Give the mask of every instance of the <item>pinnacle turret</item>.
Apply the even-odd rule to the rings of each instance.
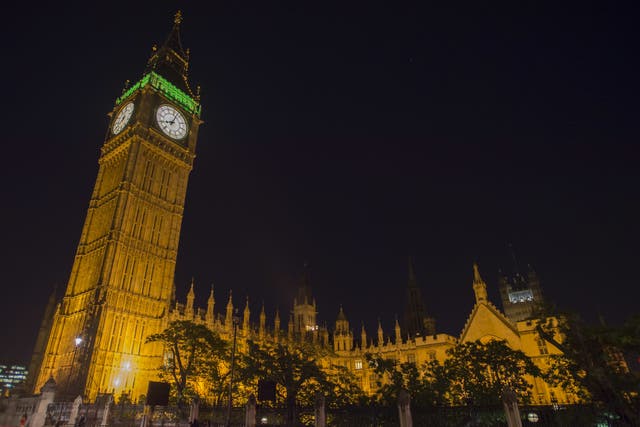
[[[264,302],[263,300],[261,310],[259,316],[259,336],[261,339],[264,338],[265,334],[266,324],[266,316]]]
[[[192,316],[194,312],[194,304],[195,296],[194,287],[195,281],[193,277],[192,279],[190,289],[188,292],[187,296],[187,300],[186,304],[185,311],[188,316]]]
[[[231,331],[233,327],[233,312],[234,308],[232,300],[232,290],[230,290],[229,293],[229,299],[226,307],[225,326],[229,332],[230,331]]]
[[[473,265],[473,275],[474,273],[473,282],[473,287],[475,295],[476,301],[477,304],[484,303],[488,303],[488,298],[487,293],[486,284],[480,275],[478,264],[474,262]]]
[[[214,319],[214,310],[215,304],[214,291],[214,287],[212,283],[210,293],[207,304],[206,320],[210,323],[213,323]]]

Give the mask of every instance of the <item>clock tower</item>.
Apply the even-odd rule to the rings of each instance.
[[[36,383],[36,392],[52,376],[63,391],[71,395],[81,394],[90,399],[103,392],[128,393],[135,399],[146,392],[148,381],[156,378],[157,368],[162,364],[162,346],[156,343],[145,344],[146,336],[162,331],[174,292],[174,274],[188,179],[194,160],[200,116],[199,94],[192,91],[188,79],[189,51],[182,48],[180,37],[181,13],[177,12],[170,35],[161,47],[154,48],[141,79],[129,87],[115,101],[106,138],[101,150],[98,173],[65,294],[56,311]]]

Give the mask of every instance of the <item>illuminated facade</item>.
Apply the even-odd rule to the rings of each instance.
[[[246,348],[246,340],[301,341],[315,342],[317,346],[332,350],[331,356],[325,357],[321,366],[336,365],[346,367],[354,374],[363,390],[369,394],[375,393],[380,378],[366,364],[366,353],[373,354],[402,363],[415,363],[418,367],[431,360],[442,362],[447,358],[447,350],[461,343],[478,340],[485,342],[495,339],[504,340],[512,349],[524,352],[535,364],[544,369],[551,355],[561,353],[558,349],[541,339],[535,329],[537,319],[515,320],[510,319],[488,300],[486,284],[480,274],[478,266],[474,263],[472,287],[476,301],[459,337],[443,333],[434,333],[426,335],[413,335],[408,333],[396,318],[392,334],[385,333],[379,321],[375,337],[369,338],[363,325],[360,331],[360,337],[356,336],[342,307],[337,314],[335,326],[331,332],[314,324],[317,313],[315,301],[312,297],[309,273],[306,266],[298,294],[294,301],[286,331],[281,330],[279,314],[275,313],[273,327],[268,327],[263,306],[260,313],[258,327],[250,322],[249,299],[245,303],[238,333],[240,349]],[[188,293],[186,304],[176,303],[165,322],[188,320],[206,325],[225,339],[232,340],[232,313],[236,311],[231,294],[225,308],[226,315],[216,315],[214,311],[215,298],[212,288],[206,309],[194,308],[195,292],[193,282]],[[532,402],[536,404],[565,403],[576,403],[576,397],[568,395],[559,387],[551,387],[538,378],[530,377]],[[408,288],[415,286],[415,273],[410,265]]]
[[[194,161],[200,114],[199,95],[192,93],[187,77],[189,54],[182,49],[179,31],[181,16],[178,12],[171,32],[161,48],[154,47],[143,77],[118,98],[111,112],[109,130],[101,150],[98,173],[64,297],[56,309],[34,387],[37,391],[51,376],[68,394],[84,394],[91,399],[99,392],[130,390],[136,395],[146,394],[147,380],[156,378],[156,369],[161,363],[162,347],[158,344],[145,344],[146,336],[161,331],[172,301],[174,273],[188,178]]]
[[[213,287],[210,292],[206,309],[194,307],[195,291],[193,281],[184,303],[175,301],[174,274],[188,179],[194,160],[201,108],[198,95],[191,90],[187,77],[189,54],[182,49],[179,31],[181,16],[177,13],[170,36],[160,48],[154,48],[143,77],[118,97],[110,116],[109,132],[102,147],[96,181],[67,287],[61,304],[51,304],[52,322],[44,321],[33,358],[33,390],[38,391],[51,376],[66,394],[82,394],[91,400],[99,393],[129,393],[134,399],[146,393],[148,380],[156,380],[163,360],[163,349],[160,343],[144,344],[147,336],[161,332],[174,320],[189,320],[205,325],[229,341],[233,337],[235,307],[231,293],[222,313],[217,313]],[[524,288],[505,279],[501,289],[506,316],[488,301],[485,284],[475,265],[473,284],[476,303],[460,337],[436,332],[435,320],[427,315],[410,260],[406,312],[401,324],[397,318],[391,334],[385,333],[379,321],[375,337],[369,338],[363,325],[357,339],[341,306],[333,331],[318,326],[316,300],[312,297],[309,271],[306,267],[300,288],[288,317],[286,332],[282,329],[280,313],[275,312],[271,328],[263,306],[256,324],[252,323],[248,297],[238,326],[238,346],[242,352],[248,339],[280,342],[306,340],[333,351],[330,362],[347,368],[355,374],[365,392],[374,393],[378,379],[365,362],[365,353],[374,353],[386,358],[420,365],[431,360],[444,361],[447,351],[458,343],[471,340],[505,339],[512,348],[522,350],[539,364],[544,364],[549,354],[557,351],[539,340],[530,317],[534,303],[542,299],[538,288]],[[536,403],[567,402],[566,396],[532,380]],[[535,283],[530,275],[527,286]]]

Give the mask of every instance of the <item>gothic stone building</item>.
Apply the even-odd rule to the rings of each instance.
[[[67,392],[93,399],[100,392],[129,393],[134,397],[145,394],[149,380],[157,380],[157,370],[164,359],[161,343],[144,344],[147,336],[162,331],[172,320],[190,320],[205,324],[224,338],[231,339],[235,307],[230,293],[223,316],[217,314],[212,288],[206,309],[194,308],[195,292],[193,282],[185,303],[175,303],[174,274],[187,185],[195,154],[201,109],[198,91],[193,92],[188,77],[189,52],[183,49],[180,38],[181,16],[177,13],[172,30],[164,43],[152,51],[141,79],[126,89],[115,101],[110,117],[109,129],[101,150],[98,173],[66,290],[60,303],[51,302],[39,333],[32,363],[30,383],[36,391],[51,377]],[[370,338],[363,326],[357,338],[341,307],[332,331],[316,326],[317,307],[312,295],[308,275],[304,277],[288,319],[286,333],[282,329],[278,311],[268,327],[264,307],[259,314],[257,325],[253,324],[247,298],[239,331],[240,346],[248,339],[281,341],[307,339],[332,350],[331,363],[344,366],[354,372],[366,393],[375,391],[376,378],[365,363],[365,353],[370,352],[402,362],[422,363],[429,360],[444,360],[448,348],[469,340],[505,339],[512,348],[522,350],[538,364],[557,351],[539,339],[530,318],[532,307],[542,297],[536,275],[503,277],[500,287],[505,314],[487,300],[486,286],[475,265],[473,283],[476,301],[460,337],[437,332],[434,319],[426,314],[410,259],[406,309],[402,324],[396,319],[392,333],[385,332],[380,324],[374,336]],[[533,381],[535,402],[544,403],[567,397],[541,383]]]

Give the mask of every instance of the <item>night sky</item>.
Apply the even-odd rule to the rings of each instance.
[[[321,324],[333,325],[341,303],[358,338],[362,320],[373,337],[378,317],[391,334],[395,314],[403,315],[408,255],[415,255],[418,280],[428,312],[436,317],[438,331],[458,336],[473,305],[472,262],[479,262],[493,302],[500,306],[496,281],[498,269],[512,267],[507,244],[512,243],[521,266],[531,264],[538,271],[546,297],[564,309],[576,310],[593,319],[598,311],[612,324],[638,312],[637,290],[640,285],[638,133],[639,102],[638,13],[606,3],[560,9],[536,5],[491,9],[487,5],[410,7],[322,2],[263,3],[255,8],[244,2],[133,1],[126,3],[19,2],[3,12],[2,198],[3,226],[1,251],[2,293],[0,361],[28,362],[46,301],[54,285],[65,289],[93,185],[110,111],[126,80],[139,80],[154,43],[161,43],[169,32],[176,9],[183,9],[182,44],[191,49],[191,83],[202,86],[203,121],[188,190],[176,275],[177,297],[183,301],[192,275],[196,282],[196,303],[204,307],[211,283],[215,285],[218,312],[222,312],[231,288],[238,306],[248,293],[254,321],[264,300],[270,326],[277,306],[284,324],[306,260],[309,264]]]

